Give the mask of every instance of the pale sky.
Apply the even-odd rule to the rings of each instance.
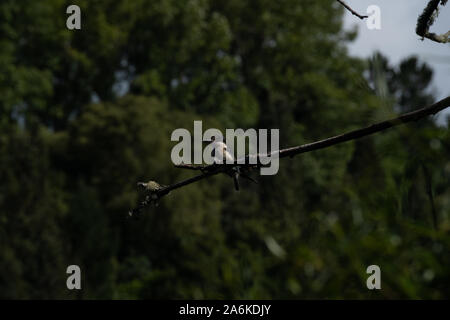
[[[347,11],[344,20],[344,25],[347,30],[355,25],[358,29],[358,37],[349,47],[350,54],[362,57],[369,57],[376,49],[389,58],[390,63],[395,65],[404,58],[411,55],[416,55],[434,69],[434,78],[433,85],[436,95],[440,99],[450,95],[450,44],[440,44],[426,39],[422,42],[416,34],[415,30],[417,19],[429,1],[423,0],[346,0],[347,4],[360,14],[367,14],[366,10],[371,5],[378,5],[381,10],[381,30],[368,30],[365,20],[361,20]],[[441,11],[439,16],[431,28],[431,32],[441,34],[450,30],[450,2]],[[445,113],[450,115],[450,110]]]

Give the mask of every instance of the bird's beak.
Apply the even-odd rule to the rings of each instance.
[[[138,188],[145,189],[145,183],[142,182],[138,182],[137,185]]]

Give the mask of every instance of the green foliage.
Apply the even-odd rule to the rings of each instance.
[[[64,244],[64,232],[61,227],[67,212],[66,195],[62,189],[64,182],[64,175],[57,170],[53,169],[49,155],[51,138],[46,130],[42,129],[35,132],[24,132],[19,129],[9,129],[6,133],[3,129],[0,147],[0,177],[2,182],[0,186],[0,210],[1,214],[0,223],[0,261],[0,284],[1,298],[51,298],[56,296],[64,297],[68,294],[61,286],[65,281],[65,264],[67,256]],[[56,274],[53,270],[63,270]]]
[[[258,177],[259,185],[243,181],[240,193],[235,192],[230,177],[217,176],[172,192],[157,207],[148,209],[136,220],[126,214],[140,199],[135,182],[154,180],[166,185],[190,177],[193,173],[174,168],[170,159],[172,130],[180,127],[193,131],[193,120],[203,120],[203,128],[281,128],[281,148],[306,143],[363,126],[433,102],[429,87],[433,71],[413,56],[392,67],[380,53],[368,61],[349,57],[344,45],[355,36],[342,30],[342,8],[332,0],[314,1],[163,0],[155,1],[75,1],[82,9],[82,30],[69,32],[65,27],[66,1],[50,0],[42,1],[3,1],[0,5],[0,235],[0,298],[81,298],[85,299],[218,298],[248,299],[293,298],[448,298],[450,282],[448,268],[450,193],[450,136],[446,127],[440,127],[431,119],[367,138],[281,161],[278,175]],[[78,264],[82,270],[82,291],[72,293],[65,287],[67,265]],[[366,268],[373,263],[382,267],[382,291],[371,291],[366,288]]]

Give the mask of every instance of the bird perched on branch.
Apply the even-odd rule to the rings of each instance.
[[[145,191],[149,192],[150,196],[152,200],[157,200],[158,198],[157,192],[165,188],[167,186],[161,185],[155,181],[151,180],[151,181],[145,183],[143,182],[139,182],[137,183],[138,187]]]
[[[222,141],[216,141],[216,137],[215,139],[214,135],[211,139],[213,148],[213,154],[214,162],[217,164],[223,164],[229,162],[234,162],[234,158],[227,149],[228,149],[227,145]]]
[[[153,180],[150,181],[146,183],[142,182],[139,182],[137,183],[138,187],[139,187],[147,191],[154,192],[158,191],[164,188],[165,187],[161,185],[155,181],[151,181]]]
[[[137,215],[141,212],[143,208],[149,204],[153,204],[157,207],[160,197],[160,196],[157,191],[161,191],[168,186],[161,185],[155,181],[152,180],[145,183],[146,182],[138,182],[137,185],[141,190],[143,190],[148,193],[145,197],[145,200],[141,202],[141,203],[138,208],[131,210],[127,213],[131,216]],[[168,191],[167,194],[169,193]]]
[[[397,126],[422,119],[428,116],[433,115],[445,109],[450,107],[450,96],[433,104],[411,112],[403,114],[398,117],[383,121],[345,133],[314,142],[283,149],[277,151],[279,158],[290,158],[305,153],[330,147],[339,144],[375,134]],[[176,167],[197,170],[201,170],[202,174],[178,182],[167,186],[162,186],[153,181],[146,183],[138,183],[138,186],[148,190],[156,196],[156,200],[152,201],[147,194],[145,201],[142,201],[136,209],[133,209],[129,212],[130,216],[141,211],[147,206],[159,200],[170,191],[186,186],[217,174],[225,173],[229,175],[233,172],[256,183],[258,182],[246,175],[254,168],[262,167],[261,163],[251,166],[240,164],[233,164],[231,169],[228,167],[215,164],[206,166],[177,165]],[[252,157],[260,158],[259,154],[245,156],[249,158]],[[239,171],[234,171],[235,167]]]
[[[222,141],[216,141],[216,139],[214,135],[211,139],[213,148],[213,154],[214,162],[217,164],[221,164],[232,163],[234,162],[234,158],[227,149],[228,149],[227,145]],[[238,166],[232,168],[231,172],[229,173],[233,178],[234,184],[236,191],[239,191],[239,171],[240,171]]]

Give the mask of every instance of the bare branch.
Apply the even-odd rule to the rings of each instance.
[[[366,18],[368,18],[368,16],[366,15],[361,15],[354,10],[348,5],[343,1],[341,0],[335,0],[337,1],[350,12],[354,15],[361,19],[362,20]]]
[[[291,157],[301,153],[309,152],[315,150],[322,149],[337,144],[348,141],[353,140],[379,132],[401,124],[419,120],[427,116],[437,113],[450,106],[450,97],[448,97],[432,105],[400,116],[400,117],[374,124],[368,127],[356,130],[340,135],[315,142],[296,147],[280,150],[280,157],[290,156]]]
[[[204,165],[199,165],[183,164],[183,163],[179,165],[175,165],[176,169],[177,168],[192,170],[203,170],[208,167]]]
[[[302,153],[310,152],[316,150],[322,149],[345,142],[357,139],[374,134],[405,123],[417,121],[430,115],[433,115],[449,107],[450,107],[450,96],[432,105],[423,108],[400,116],[396,118],[377,123],[365,128],[359,129],[343,134],[307,144],[275,151],[265,155],[248,155],[245,157],[247,161],[250,157],[255,157],[258,159],[263,156],[274,156],[277,152],[280,158],[289,157],[293,157]],[[151,197],[142,202],[136,210],[132,211],[140,210],[152,202],[148,199],[156,199],[158,200],[170,192],[174,190],[202,180],[211,176],[223,173],[230,175],[236,167],[239,167],[242,174],[244,175],[250,171],[261,166],[260,161],[256,164],[240,164],[237,159],[236,162],[231,164],[215,164],[203,166],[196,166],[183,164],[175,167],[194,170],[201,170],[202,174],[193,177],[164,187],[152,193]]]
[[[157,192],[157,194],[159,198],[167,194],[171,191],[185,186],[203,179],[213,175],[226,172],[229,168],[227,165],[219,165],[216,169],[205,172],[200,175],[178,182],[171,185],[169,185]]]

